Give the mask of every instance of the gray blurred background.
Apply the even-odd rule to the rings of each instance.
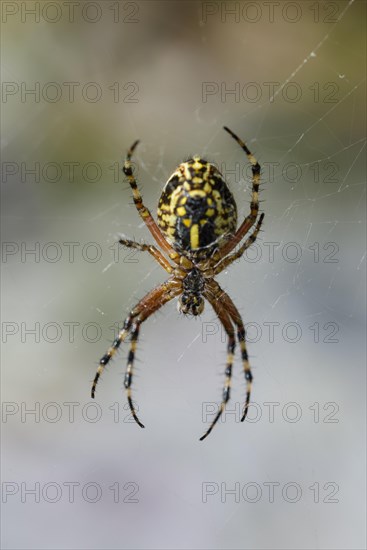
[[[2,431],[3,547],[11,549],[162,548],[295,549],[365,548],[365,236],[365,1],[323,2],[82,2],[2,3],[2,270]],[[238,422],[246,388],[237,354],[231,399],[227,413],[206,441],[200,442],[221,396],[225,358],[225,339],[209,305],[200,319],[180,317],[173,301],[142,326],[133,390],[145,431],[130,420],[122,386],[128,348],[127,342],[100,381],[96,401],[91,405],[90,388],[98,362],[131,307],[167,274],[148,256],[117,249],[118,235],[153,242],[134,208],[130,191],[120,171],[122,156],[136,138],[142,139],[135,157],[137,178],[146,204],[154,213],[163,185],[177,165],[191,154],[202,154],[223,171],[235,196],[241,219],[249,210],[251,177],[246,158],[222,128],[225,124],[243,138],[262,166],[262,207],[266,213],[264,229],[256,246],[217,279],[232,297],[248,325],[248,346],[255,379],[248,422]]]

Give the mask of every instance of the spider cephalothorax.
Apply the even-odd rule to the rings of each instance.
[[[182,282],[182,294],[179,298],[178,303],[178,307],[179,311],[185,314],[196,316],[201,314],[204,309],[204,303],[203,293],[205,286],[205,281],[200,269],[193,267],[195,268],[190,269]]]
[[[222,400],[218,413],[201,439],[207,437],[219,419],[230,397],[230,386],[236,334],[240,347],[244,374],[247,385],[245,403],[241,421],[245,420],[250,402],[252,378],[245,341],[245,330],[241,316],[231,299],[213,278],[242,255],[255,240],[260,230],[264,214],[258,218],[259,200],[260,166],[247,147],[232,131],[225,127],[226,131],[235,139],[245,152],[252,166],[252,196],[249,214],[238,228],[236,203],[223,177],[215,166],[197,156],[179,165],[164,187],[158,206],[158,226],[150,212],[144,205],[131,167],[131,157],[138,141],[128,151],[123,170],[131,186],[136,207],[160,249],[155,246],[124,239],[118,241],[124,246],[149,252],[170,275],[169,279],[151,291],[133,308],[112,345],[101,359],[93,382],[91,394],[93,399],[98,380],[105,367],[129,333],[132,338],[124,384],[132,415],[139,426],[144,427],[137,416],[131,395],[131,388],[136,347],[141,324],[158,309],[174,298],[178,296],[178,308],[183,314],[197,316],[203,312],[206,299],[210,303],[228,336],[226,369]],[[254,230],[235,252],[236,247],[243,239],[256,221]]]

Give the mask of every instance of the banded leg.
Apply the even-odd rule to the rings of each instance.
[[[129,407],[133,417],[136,422],[141,428],[145,427],[141,422],[138,417],[132,400],[131,393],[131,388],[133,373],[133,368],[136,349],[139,333],[141,321],[133,324],[131,335],[131,344],[129,353],[128,358],[128,362],[124,380],[124,386],[126,390]]]
[[[236,232],[227,243],[223,247],[221,250],[223,256],[224,256],[231,252],[237,245],[241,241],[243,237],[249,230],[255,222],[258,214],[259,206],[259,196],[260,174],[261,171],[260,166],[256,159],[249,150],[244,142],[227,127],[223,128],[231,135],[244,151],[246,154],[248,159],[252,166],[252,196],[250,206],[250,214],[245,219]]]
[[[253,377],[250,366],[246,344],[246,333],[243,321],[239,312],[228,294],[224,292],[216,281],[211,281],[210,283],[211,291],[218,296],[223,307],[237,327],[237,337],[240,345],[244,376],[246,383],[246,396],[241,421],[242,423],[244,421],[247,415],[250,402],[252,387]]]
[[[136,140],[127,153],[126,159],[123,166],[123,171],[129,182],[132,189],[134,202],[140,216],[147,226],[152,235],[160,247],[169,255],[171,259],[177,263],[179,263],[179,255],[169,244],[162,234],[151,213],[145,206],[141,195],[137,186],[137,183],[132,171],[131,158],[134,151],[140,140]]]
[[[237,336],[240,346],[244,377],[246,382],[246,396],[241,421],[242,422],[244,421],[247,415],[250,402],[252,387],[253,377],[250,366],[246,344],[246,331],[241,317],[237,309],[229,296],[225,294],[224,299],[225,306],[237,327]]]
[[[245,328],[241,319],[241,323],[238,326],[237,336],[240,344],[244,375],[246,383],[246,394],[245,403],[241,419],[243,423],[247,415],[250,402],[252,388],[253,376],[251,370],[246,347],[246,333]]]
[[[181,292],[181,283],[178,283],[172,279],[169,280],[155,288],[144,297],[132,310],[124,323],[123,329],[119,333],[112,345],[101,359],[92,385],[91,393],[91,397],[95,398],[95,392],[98,381],[106,366],[115,354],[117,350],[128,335],[133,323],[139,315],[142,317],[141,322],[162,306]]]
[[[208,299],[221,322],[228,336],[227,351],[227,360],[225,372],[225,381],[224,385],[221,405],[214,419],[206,432],[200,439],[200,441],[204,440],[209,435],[223,413],[226,405],[230,398],[231,381],[235,347],[235,342],[234,329],[230,317],[215,298],[209,295],[204,296]]]
[[[262,213],[258,221],[255,229],[252,234],[248,237],[241,247],[235,253],[228,256],[221,260],[214,268],[214,275],[216,275],[226,268],[230,264],[241,257],[246,250],[255,242],[259,232],[261,228],[264,217],[264,213]]]
[[[153,245],[149,245],[144,243],[140,243],[130,240],[121,238],[118,243],[128,248],[133,248],[137,249],[141,251],[148,251],[154,258],[168,273],[172,273],[173,269],[169,262],[157,248]]]
[[[125,340],[131,326],[133,318],[131,314],[127,318],[124,323],[123,329],[118,333],[118,335],[113,342],[111,346],[100,360],[93,382],[91,390],[91,398],[95,399],[95,394],[97,383],[105,368],[120,346],[123,341]]]
[[[166,303],[176,296],[181,292],[181,283],[171,279],[158,287],[147,295],[144,299],[140,301],[137,307],[133,310],[134,320],[131,329],[131,342],[126,372],[124,382],[124,386],[126,390],[129,407],[132,415],[137,424],[143,428],[145,427],[139,419],[136,412],[132,398],[131,392],[131,388],[133,377],[133,369],[137,343],[141,324],[156,311]]]

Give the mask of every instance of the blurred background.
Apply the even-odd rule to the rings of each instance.
[[[365,1],[301,2],[14,2],[2,2],[2,489],[2,546],[9,549],[160,548],[296,549],[365,548],[365,40]],[[221,396],[226,354],[225,338],[209,304],[199,320],[179,316],[174,300],[142,326],[132,393],[146,430],[131,421],[122,386],[129,343],[125,344],[100,381],[95,402],[90,399],[90,386],[99,361],[131,307],[167,275],[149,255],[118,249],[118,235],[153,242],[133,206],[131,192],[119,169],[126,150],[138,137],[141,141],[133,162],[146,205],[154,212],[164,184],[180,162],[196,152],[219,166],[236,198],[240,220],[249,212],[251,172],[240,148],[222,129],[224,124],[240,135],[262,165],[261,207],[267,214],[258,243],[217,279],[238,307],[248,328],[248,348],[255,378],[248,422],[239,423],[246,389],[238,353],[234,369],[232,399],[222,420],[204,442],[198,442],[212,419]]]

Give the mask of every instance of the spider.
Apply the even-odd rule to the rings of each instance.
[[[155,246],[121,238],[118,242],[123,246],[149,252],[158,263],[169,273],[170,277],[151,291],[131,310],[115,340],[100,361],[91,390],[91,397],[94,398],[97,383],[106,366],[129,334],[131,339],[124,382],[131,414],[138,425],[144,428],[136,413],[131,393],[135,353],[141,324],[165,304],[178,296],[178,310],[186,315],[198,316],[203,312],[205,299],[209,302],[224,328],[228,338],[224,388],[220,407],[210,426],[200,440],[205,440],[221,416],[230,397],[232,369],[236,342],[235,337],[236,332],[240,347],[246,386],[246,395],[241,421],[245,420],[249,405],[253,377],[251,372],[246,345],[246,333],[240,313],[227,293],[223,291],[214,278],[244,253],[256,239],[264,218],[263,212],[258,219],[259,203],[260,166],[243,141],[228,128],[224,128],[245,152],[252,167],[252,196],[249,214],[237,229],[237,205],[222,175],[215,166],[198,156],[194,156],[179,166],[166,183],[160,198],[157,212],[158,224],[144,204],[133,173],[131,162],[132,155],[139,141],[135,142],[128,151],[123,167],[123,171],[132,189],[135,206],[160,249]],[[238,249],[234,250],[257,221],[255,228]]]

